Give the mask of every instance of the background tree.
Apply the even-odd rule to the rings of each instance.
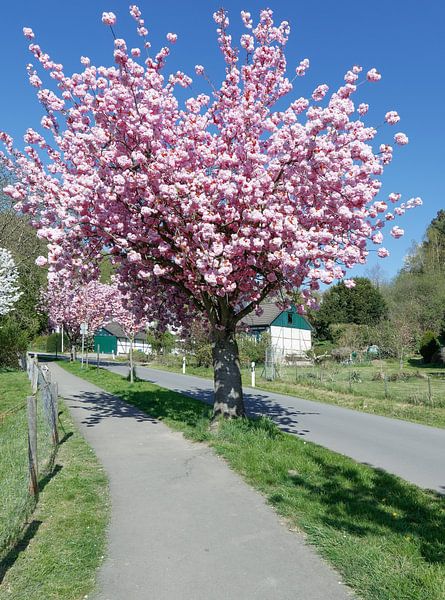
[[[409,320],[413,327],[418,342],[422,334],[429,330],[433,331],[437,337],[444,328],[445,306],[445,279],[444,275],[445,263],[445,211],[441,210],[428,226],[422,243],[414,244],[405,260],[404,266],[398,275],[384,291],[388,303],[392,308],[392,312],[402,311]]]
[[[321,301],[320,309],[316,312],[314,325],[321,339],[332,339],[332,330],[328,329],[331,324],[339,324],[374,325],[387,315],[387,305],[381,292],[366,278],[355,278],[355,287],[348,287],[342,282],[332,287],[323,294]]]
[[[0,317],[8,314],[12,310],[22,294],[18,284],[19,274],[10,251],[0,247]]]
[[[403,369],[405,356],[416,348],[416,331],[413,327],[411,321],[405,318],[403,313],[392,315],[390,319],[384,320],[374,327],[370,329],[369,334],[370,343],[377,345],[381,357],[393,357],[398,359],[400,370]]]
[[[70,76],[35,43],[33,30],[24,28],[34,58],[49,73],[54,89],[47,89],[32,65],[28,74],[46,111],[41,124],[47,130],[44,137],[32,128],[25,133],[25,153],[17,152],[9,135],[0,133],[6,149],[5,162],[16,171],[17,183],[5,189],[21,208],[39,217],[39,233],[49,241],[49,261],[60,269],[69,269],[97,278],[97,264],[108,247],[120,278],[129,277],[129,290],[145,287],[154,314],[165,301],[181,316],[186,305],[205,315],[210,325],[215,381],[214,415],[235,416],[244,414],[238,347],[235,338],[237,324],[269,295],[282,293],[284,299],[297,288],[309,303],[312,291],[343,278],[346,269],[367,260],[367,240],[381,246],[383,221],[394,219],[385,200],[376,200],[384,167],[392,160],[393,146],[386,144],[371,148],[377,130],[364,124],[367,104],[353,102],[363,68],[354,65],[345,75],[343,84],[327,97],[328,85],[318,85],[310,99],[293,96],[286,105],[284,97],[292,92],[294,76],[288,77],[284,50],[291,29],[286,21],[275,26],[271,10],[263,10],[255,26],[249,13],[241,12],[246,31],[241,37],[239,51],[228,32],[229,21],[225,10],[215,12],[218,41],[225,63],[225,77],[219,89],[179,102],[176,86],[188,87],[193,80],[182,72],[164,76],[163,71],[170,48],[165,46],[141,63],[138,47],[128,53],[126,42],[116,36],[113,67],[96,67],[84,56],[82,72]],[[143,39],[147,33],[138,7],[129,9]],[[296,76],[303,76],[310,64],[306,58],[295,69]],[[394,110],[385,115],[386,124],[395,125],[400,119]],[[392,138],[397,145],[409,143],[406,135],[398,131]],[[369,82],[379,81],[380,75],[374,67],[365,74]],[[117,18],[111,13],[104,13],[102,21],[113,28]],[[400,206],[401,211],[422,203],[417,197]],[[395,225],[390,234],[399,238],[404,231]],[[195,65],[197,76],[206,75],[203,65]],[[397,204],[401,195],[392,193],[388,200]],[[378,256],[388,256],[387,249],[379,247]],[[168,33],[169,44],[175,43],[177,35]]]
[[[10,326],[23,334],[29,341],[47,326],[47,318],[45,314],[38,310],[42,290],[46,284],[46,270],[37,266],[35,262],[37,257],[47,252],[46,242],[38,237],[35,230],[31,225],[29,217],[15,210],[12,200],[1,191],[3,187],[13,181],[11,172],[0,168],[0,246],[10,251],[18,272],[18,284],[22,293],[15,307],[14,312],[9,315]]]
[[[92,281],[86,284],[49,273],[48,287],[44,295],[43,304],[48,313],[51,325],[62,328],[70,343],[72,361],[76,356],[76,347],[81,337],[80,329],[81,323],[86,323],[88,327],[88,333],[92,334],[105,324],[113,319],[115,314],[121,309],[121,297],[116,287],[95,281]]]
[[[149,324],[137,316],[138,311],[132,311],[130,307],[128,299],[123,296],[119,293],[116,293],[113,299],[113,307],[112,314],[113,320],[119,323],[126,336],[129,341],[129,379],[132,384],[135,379],[135,370],[133,356],[135,336],[138,332],[147,328]]]
[[[425,363],[431,363],[434,356],[439,350],[440,346],[439,342],[434,331],[426,331],[423,335],[420,341],[419,351]]]

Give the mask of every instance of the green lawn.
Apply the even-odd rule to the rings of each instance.
[[[104,553],[106,525],[109,513],[107,479],[93,452],[74,427],[63,404],[60,404],[61,442],[52,470],[44,463],[49,455],[49,438],[45,430],[41,413],[39,413],[39,430],[40,498],[36,508],[28,493],[26,409],[22,408],[15,412],[9,412],[0,423],[0,600],[78,600],[90,593],[94,586],[95,574]],[[0,373],[0,412],[4,413],[16,406],[21,407],[30,391],[26,374],[19,372]]]
[[[217,432],[209,431],[210,407],[198,401],[161,388],[148,382],[129,383],[122,377],[101,369],[81,369],[78,364],[61,363],[64,368],[119,396],[193,439],[208,443],[249,483],[263,493],[279,514],[286,518],[290,528],[305,532],[308,539],[335,567],[360,598],[367,600],[445,600],[445,499],[433,493],[426,492],[387,473],[356,463],[352,460],[282,432],[267,419],[223,422]]]
[[[329,363],[319,367],[284,367],[280,369],[279,378],[273,381],[267,381],[262,375],[263,366],[259,365],[256,372],[256,383],[258,388],[325,403],[333,404],[373,414],[392,417],[437,427],[445,428],[445,369],[420,365],[411,366],[408,362],[403,369],[407,379],[391,381],[399,372],[399,365],[394,361],[375,361],[367,364],[343,365]],[[152,362],[147,366],[181,373],[182,366],[179,361],[170,363]],[[187,365],[187,374],[213,378],[212,369]],[[246,387],[251,385],[251,372],[245,367],[242,371],[243,383]],[[384,380],[377,377],[382,370],[386,377],[386,398]],[[431,388],[431,398],[428,392]]]

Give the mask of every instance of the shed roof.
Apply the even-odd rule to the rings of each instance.
[[[127,338],[127,336],[120,325],[116,322],[113,321],[103,326],[102,329],[106,330],[110,334],[118,338]],[[145,341],[147,333],[143,330],[138,332],[137,332],[135,336],[135,340],[140,340]]]

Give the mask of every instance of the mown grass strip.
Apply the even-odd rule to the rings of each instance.
[[[279,514],[286,518],[289,526],[305,532],[309,541],[332,563],[360,598],[367,600],[443,600],[445,596],[445,501],[443,497],[422,490],[390,474],[356,463],[350,459],[282,432],[267,419],[224,422],[216,433],[208,430],[211,408],[198,401],[161,388],[148,382],[128,383],[123,377],[101,369],[81,369],[78,364],[62,363],[63,367],[129,402],[193,439],[207,442],[249,483],[263,493]]]
[[[27,515],[28,521],[17,543],[10,545],[0,556],[0,600],[78,600],[89,594],[94,587],[96,572],[104,554],[106,525],[109,517],[108,483],[104,472],[91,449],[76,430],[62,402],[60,408],[61,436],[62,440],[53,470],[40,480],[40,496],[36,511]],[[25,467],[27,458],[27,449],[25,436]],[[27,482],[27,470],[25,470],[25,485]]]

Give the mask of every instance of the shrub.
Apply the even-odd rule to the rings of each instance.
[[[419,351],[422,356],[425,363],[431,363],[432,359],[436,352],[440,349],[440,345],[437,338],[435,333],[432,331],[426,331],[421,338],[420,343]]]
[[[350,359],[350,355],[351,351],[350,348],[346,347],[340,347],[332,350],[331,353],[332,358],[337,362],[342,362]]]
[[[39,335],[33,339],[30,345],[31,349],[38,352],[43,352],[47,351],[47,344],[48,336],[46,335]]]
[[[138,349],[137,350],[133,350],[133,360],[137,362],[147,362],[149,356],[142,351]]]
[[[433,356],[432,358],[432,362],[438,364],[445,365],[445,347],[441,347]]]
[[[53,353],[60,352],[62,347],[62,338],[61,340],[62,334],[60,333],[52,333],[46,337],[46,352]],[[70,344],[68,338],[64,335],[64,349],[68,349]]]
[[[239,349],[240,361],[242,367],[250,367],[252,360],[257,364],[263,364],[265,360],[266,349],[270,344],[270,336],[265,333],[260,335],[258,339],[255,336],[247,334],[238,334],[237,339]]]
[[[27,352],[28,340],[26,332],[22,331],[16,322],[12,320],[6,319],[0,324],[0,366],[5,367],[18,368],[20,365],[20,356]]]
[[[201,367],[209,367],[213,364],[212,351],[212,345],[209,343],[201,344],[197,345],[194,351],[194,359],[196,363],[196,366]]]

